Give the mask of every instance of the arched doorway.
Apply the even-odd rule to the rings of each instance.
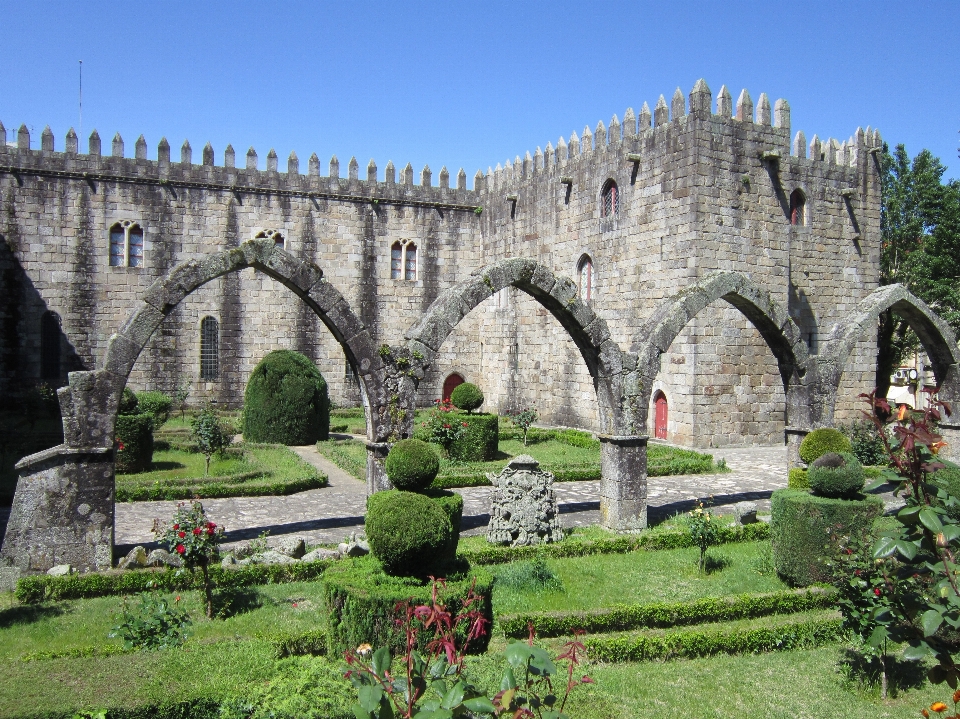
[[[655,409],[655,438],[665,440],[667,436],[668,406],[667,399],[664,393],[658,390],[655,395],[654,399]]]
[[[442,392],[442,399],[446,401],[450,399],[453,391],[460,385],[464,383],[464,379],[459,373],[451,373],[444,381]]]

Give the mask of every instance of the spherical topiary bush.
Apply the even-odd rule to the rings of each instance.
[[[393,445],[385,461],[385,470],[390,481],[396,489],[414,492],[419,492],[429,487],[439,472],[439,459],[436,453],[428,443],[418,439],[409,439],[400,441]]]
[[[823,455],[829,452],[839,453],[852,451],[850,441],[839,430],[832,428],[819,428],[808,433],[801,443],[799,449],[800,458],[806,463],[810,464]]]
[[[840,454],[830,452],[823,455],[813,462],[808,469],[808,481],[811,491],[817,495],[830,498],[853,498],[859,495],[863,490],[865,478],[863,468],[853,454],[847,452]]]
[[[454,406],[469,413],[479,408],[484,403],[484,396],[481,390],[474,384],[465,382],[456,387],[451,394],[450,399]]]
[[[386,573],[397,576],[416,576],[423,577],[438,573],[447,562],[453,528],[447,513],[439,503],[426,495],[396,490],[373,493],[368,497],[365,529],[371,552],[380,561]]]
[[[298,445],[307,445],[329,438],[329,406],[326,382],[312,362],[302,354],[288,350],[278,350],[268,353],[253,370],[245,391],[242,433],[246,441]]]

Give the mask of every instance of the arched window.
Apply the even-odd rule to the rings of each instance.
[[[459,373],[453,373],[448,376],[444,382],[442,392],[442,400],[448,400],[455,388],[464,383],[464,379]]]
[[[255,235],[254,239],[273,239],[275,245],[281,248],[285,248],[285,239],[280,231],[265,229],[260,231]]]
[[[418,273],[417,252],[417,247],[415,242],[408,240],[395,241],[391,246],[391,279],[401,279],[413,281],[417,280]]]
[[[619,214],[620,204],[620,197],[617,183],[611,179],[604,184],[601,194],[601,218],[610,218]]]
[[[578,293],[581,299],[586,302],[590,302],[592,298],[594,283],[592,259],[587,255],[583,255],[579,261],[577,269],[578,275]]]
[[[40,378],[47,380],[55,380],[60,378],[61,374],[61,319],[57,313],[49,311],[42,315],[40,325]]]
[[[129,221],[122,221],[114,224],[110,229],[110,266],[125,267],[139,267],[143,265],[144,257],[144,233],[142,228],[136,223]]]
[[[803,193],[800,189],[795,189],[790,196],[790,225],[801,226],[805,224],[804,212],[805,206],[805,197]]]
[[[206,316],[201,320],[200,329],[200,380],[215,381],[219,378],[219,331],[218,322],[214,317]]]

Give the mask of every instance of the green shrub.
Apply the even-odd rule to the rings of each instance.
[[[850,499],[854,498],[862,492],[865,480],[863,468],[852,453],[835,454],[831,452],[821,456],[810,465],[807,475],[810,488],[814,494],[824,497]]]
[[[118,415],[133,415],[138,414],[138,400],[136,395],[133,391],[126,387],[124,387],[118,406]]]
[[[495,574],[498,585],[509,590],[518,592],[563,591],[563,582],[553,571],[546,562],[543,556],[538,555],[530,561],[513,562],[506,564]],[[526,624],[523,631],[526,632]]]
[[[788,487],[791,489],[809,489],[808,470],[799,467],[789,468],[788,479]]]
[[[149,391],[145,392],[137,393],[136,397],[139,413],[143,413],[152,415],[154,420],[154,428],[159,429],[169,418],[172,403],[172,399],[163,392],[155,391]]]
[[[417,439],[406,439],[395,443],[391,448],[385,462],[385,470],[390,481],[396,489],[414,492],[419,492],[429,487],[438,474],[440,465],[438,456],[427,442]]]
[[[831,573],[827,563],[835,555],[836,548],[828,545],[830,535],[844,536],[866,544],[874,521],[883,514],[884,506],[881,499],[873,496],[855,500],[837,499],[817,496],[802,490],[785,489],[776,491],[772,494],[770,532],[775,566],[779,575],[788,583],[795,586],[807,586],[814,583],[831,581]]]
[[[179,596],[173,605],[164,597],[155,592],[141,594],[139,606],[136,611],[130,610],[124,600],[120,624],[114,627],[109,636],[123,639],[125,649],[143,650],[148,649],[164,649],[181,646],[189,635],[186,627],[191,624],[190,616],[179,604]]]
[[[368,498],[365,522],[367,538],[373,555],[379,560],[388,574],[399,576],[419,576],[438,575],[447,562],[453,528],[447,513],[441,504],[422,494],[391,490],[372,494]]]
[[[820,428],[812,431],[806,435],[800,445],[799,452],[801,459],[809,465],[825,453],[832,452],[838,453],[851,451],[851,443],[839,430],[832,428]]]
[[[423,493],[429,497],[443,510],[450,522],[452,530],[450,540],[445,549],[443,563],[448,564],[454,562],[456,558],[460,535],[464,502],[462,495],[449,491],[430,488]]]
[[[342,656],[346,650],[352,650],[364,643],[377,647],[389,646],[395,651],[403,648],[404,637],[395,622],[397,603],[408,601],[419,604],[427,603],[431,595],[431,582],[405,577],[395,577],[384,573],[374,558],[369,556],[356,559],[338,561],[326,571],[322,584],[321,613],[327,618],[330,656]],[[465,564],[448,574],[446,588],[441,597],[449,610],[454,616],[460,611],[463,599],[475,580],[474,592],[484,598],[479,609],[489,621],[493,618],[491,601],[493,577],[490,572],[482,568],[471,569]],[[481,653],[486,650],[489,635],[471,644],[471,651]],[[421,640],[426,643],[429,632],[422,632]],[[370,496],[375,497],[386,492],[381,492]]]
[[[454,406],[469,413],[471,413],[482,405],[484,401],[484,396],[481,390],[475,384],[464,382],[455,388],[451,394],[450,399]]]
[[[115,432],[118,443],[116,454],[116,473],[133,473],[147,471],[150,467],[152,462],[153,448],[153,417],[149,414],[134,414],[132,415],[119,415],[116,419]]]
[[[947,505],[946,510],[949,517],[955,521],[960,522],[960,467],[953,463],[948,461],[944,461],[945,467],[929,475],[931,482],[945,490],[948,495],[957,499],[957,503],[952,505]]]
[[[451,459],[464,462],[489,461],[496,459],[498,453],[499,417],[495,414],[457,414],[456,421],[466,422],[467,426],[459,437],[451,444],[449,451]],[[457,389],[464,386],[460,385]]]
[[[886,450],[878,430],[873,423],[865,420],[857,420],[848,426],[842,426],[838,428],[849,438],[851,445],[851,452],[863,466],[869,466],[886,465],[888,461]]]
[[[299,445],[313,444],[319,440],[327,440],[329,433],[329,405],[326,382],[312,362],[302,354],[288,350],[277,350],[266,355],[254,369],[245,391],[242,432],[246,441]]]

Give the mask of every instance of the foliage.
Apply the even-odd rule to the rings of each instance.
[[[326,616],[330,653],[337,655],[365,643],[398,651],[405,646],[404,633],[397,624],[397,607],[409,601],[415,604],[425,604],[431,597],[431,582],[407,577],[396,577],[386,574],[374,557],[369,556],[334,562],[325,573],[322,582],[321,613]],[[471,569],[465,562],[447,569],[444,603],[454,615],[460,611],[469,591],[483,598],[478,608],[488,621],[492,622],[493,614],[491,598],[494,578],[490,572],[482,568]],[[471,651],[482,652],[486,650],[488,636],[471,643]]]
[[[873,618],[877,625],[870,637],[872,647],[888,641],[909,644],[903,653],[906,659],[934,659],[936,663],[927,674],[932,683],[948,682],[954,689],[960,681],[960,669],[954,659],[957,644],[944,635],[960,629],[960,590],[957,583],[958,566],[956,554],[960,545],[960,525],[949,515],[948,508],[958,501],[943,488],[930,480],[930,476],[943,468],[936,455],[945,444],[935,428],[943,416],[951,411],[945,403],[931,398],[923,412],[903,406],[894,414],[886,400],[873,394],[862,395],[872,410],[864,413],[874,423],[883,439],[892,471],[878,482],[894,481],[905,495],[906,505],[897,513],[898,527],[883,533],[871,549],[890,599],[889,607]]]
[[[154,429],[159,429],[169,418],[172,403],[172,399],[164,393],[159,391],[147,391],[136,394],[138,413],[149,414],[153,417]]]
[[[366,532],[372,554],[381,562],[385,571],[390,575],[424,577],[440,571],[449,558],[446,551],[450,544],[453,528],[447,513],[434,499],[421,494],[394,490],[371,494],[367,499]]]
[[[406,439],[395,443],[391,448],[385,462],[385,470],[390,481],[397,489],[406,491],[419,492],[429,487],[439,472],[439,458],[426,442],[416,439]]]
[[[450,456],[450,448],[462,435],[467,426],[466,422],[455,417],[453,405],[449,399],[444,400],[436,399],[434,403],[434,408],[422,426],[424,430],[423,435],[425,441],[440,445],[443,449],[446,456]]]
[[[216,453],[221,453],[232,442],[232,437],[228,435],[215,411],[208,407],[200,411],[191,421],[193,438],[199,450],[206,457],[205,471],[204,476],[208,476],[211,457]]]
[[[861,419],[839,428],[850,440],[852,453],[862,465],[867,466],[883,465],[886,461],[886,454],[882,440],[873,424]]]
[[[253,370],[244,395],[243,432],[245,440],[293,445],[307,445],[329,438],[329,404],[326,382],[314,364],[302,354],[289,350],[277,350],[267,354]]]
[[[172,605],[163,597],[155,592],[141,594],[139,606],[136,612],[129,610],[125,598],[119,624],[113,628],[109,636],[122,638],[126,649],[163,649],[181,646],[188,636],[186,629],[191,623],[188,613],[178,605],[181,597],[177,596]]]
[[[718,522],[709,509],[705,509],[704,504],[701,500],[697,500],[695,509],[689,512],[690,520],[688,526],[692,543],[700,549],[699,561],[699,570],[701,574],[705,571],[707,549],[717,543],[720,533],[718,526]]]
[[[190,393],[190,383],[186,381],[182,381],[176,388],[173,398],[180,413],[181,420],[185,420],[185,413],[187,405],[187,400]]]
[[[116,472],[121,474],[141,472],[150,468],[153,454],[153,416],[148,414],[118,415],[115,425],[115,443],[116,451],[115,458]]]
[[[154,532],[160,542],[166,544],[170,552],[178,554],[184,566],[191,570],[200,567],[203,578],[203,586],[207,601],[207,616],[212,618],[212,587],[207,566],[217,557],[219,544],[223,541],[224,529],[208,519],[200,502],[195,502],[190,506],[179,504],[171,523],[166,526],[155,523]]]
[[[563,591],[563,583],[546,562],[541,554],[528,561],[519,561],[506,564],[496,573],[497,583],[499,587],[518,592]]]
[[[863,468],[852,453],[836,454],[831,452],[823,455],[812,463],[808,470],[808,481],[812,492],[818,496],[846,499],[856,498],[862,492],[864,485],[864,473]]]
[[[947,461],[943,461],[944,466],[932,475],[931,479],[934,484],[945,492],[950,497],[960,500],[960,469],[957,465]],[[948,515],[953,521],[960,522],[960,502],[946,502],[945,507]]]
[[[118,415],[133,415],[138,414],[138,399],[135,393],[127,387],[124,387],[118,405]]]
[[[454,419],[460,422],[464,428],[463,432],[449,445],[448,452],[451,459],[462,462],[471,462],[490,461],[496,458],[498,451],[499,417],[495,414],[462,414]]]
[[[765,594],[746,594],[733,597],[709,597],[683,602],[658,602],[628,605],[621,604],[611,608],[583,611],[549,612],[529,612],[507,616],[498,616],[499,629],[508,637],[523,637],[532,623],[539,636],[552,637],[568,635],[579,628],[592,634],[625,631],[646,628],[664,628],[795,613],[833,607],[836,601],[836,593],[815,588],[806,590],[783,591]],[[498,585],[502,582],[498,573]]]
[[[522,433],[524,446],[527,446],[527,437],[529,430],[532,426],[540,417],[533,407],[529,408],[514,410],[507,413],[512,423],[520,429]]]
[[[794,467],[789,469],[788,476],[788,488],[793,489],[809,489],[808,470],[800,467]]]
[[[484,401],[484,395],[477,385],[468,382],[464,382],[457,386],[451,393],[450,400],[455,407],[465,411],[469,414],[480,407]]]
[[[800,445],[799,450],[800,457],[805,463],[810,464],[824,454],[831,452],[838,453],[851,451],[850,441],[838,430],[833,428],[820,428],[812,431],[805,436]]]
[[[882,179],[880,285],[900,283],[926,303],[952,327],[955,333],[960,330],[960,181],[942,182],[945,166],[927,150],[923,150],[911,161],[903,145],[898,145],[891,154],[886,145],[881,156]],[[905,319],[890,309],[880,316],[878,343],[877,396],[886,396],[892,372],[919,348],[919,341]]]
[[[404,669],[402,676],[391,675],[392,658],[389,645],[374,649],[369,642],[361,644],[354,650],[345,652],[345,658],[349,666],[346,676],[358,690],[359,702],[353,709],[359,719],[386,719],[395,717],[448,718],[473,716],[472,712],[493,713],[497,710],[489,699],[461,676],[470,643],[486,635],[489,622],[481,609],[483,598],[475,594],[473,585],[469,588],[457,612],[450,611],[438,594],[445,585],[444,580],[433,580],[429,604],[414,605],[410,602],[401,603],[396,609],[398,627],[403,631],[404,652],[401,662]],[[424,644],[421,633],[431,632],[432,636],[422,653],[417,649]]]
[[[880,498],[869,496],[856,500],[837,499],[815,496],[804,490],[783,489],[775,491],[771,498],[771,513],[770,532],[775,566],[779,575],[792,586],[806,586],[819,582],[829,582],[831,578],[829,563],[835,553],[835,547],[824,546],[831,533],[865,542],[876,518],[882,515],[885,506]]]

